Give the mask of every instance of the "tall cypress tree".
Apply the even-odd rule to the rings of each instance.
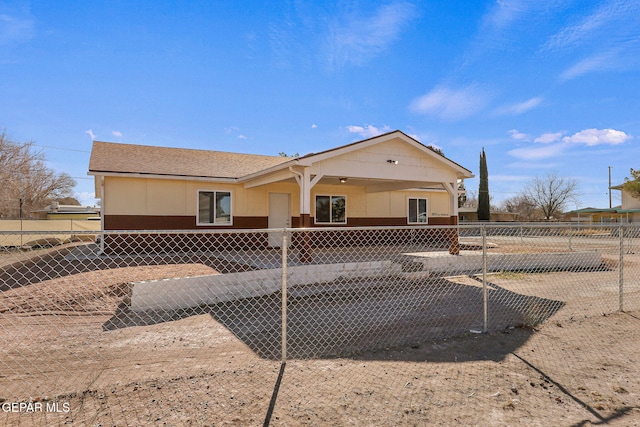
[[[478,197],[478,202],[477,215],[479,221],[490,221],[490,202],[488,180],[488,172],[485,152],[483,147],[480,157],[480,177]]]

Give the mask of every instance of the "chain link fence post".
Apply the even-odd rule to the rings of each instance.
[[[568,247],[569,251],[573,251],[572,243],[573,233],[573,225],[571,224],[569,224],[568,235],[569,233],[568,243]]]
[[[520,238],[521,244],[524,244],[524,238],[523,233],[524,235],[523,226],[521,223],[519,230],[520,228]]]
[[[486,231],[486,226],[484,223],[482,226],[482,258],[483,262],[482,271],[482,277],[483,299],[483,331],[485,334],[488,330],[488,303],[487,284],[486,280],[487,264],[487,258]]]
[[[281,362],[285,363],[287,358],[287,229],[285,228],[282,232],[282,280],[282,326],[281,324],[282,342],[281,344],[282,348]]]
[[[624,311],[624,293],[623,289],[624,277],[623,271],[624,272],[623,266],[624,258],[624,227],[623,223],[620,223],[619,232],[619,311],[622,312]]]

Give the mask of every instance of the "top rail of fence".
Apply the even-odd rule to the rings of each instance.
[[[561,223],[553,222],[549,223],[541,222],[475,222],[473,223],[462,223],[455,225],[436,225],[432,224],[418,225],[382,226],[337,226],[298,228],[271,228],[239,229],[235,228],[215,229],[155,229],[133,230],[121,229],[117,230],[57,228],[32,230],[26,229],[14,229],[10,230],[0,229],[0,235],[13,235],[17,234],[34,235],[45,233],[55,234],[60,233],[86,234],[91,235],[98,233],[103,234],[226,234],[230,233],[247,234],[289,231],[296,232],[348,231],[381,230],[416,229],[449,229],[454,228],[463,229],[494,228],[512,229],[525,227],[535,229],[552,229],[577,228],[582,229],[586,228],[599,229],[640,228],[640,223]]]

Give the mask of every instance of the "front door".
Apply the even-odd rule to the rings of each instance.
[[[268,228],[285,228],[290,227],[290,195],[287,193],[269,193],[269,205]],[[282,242],[282,232],[270,232],[268,235],[268,244],[272,247],[280,247]]]

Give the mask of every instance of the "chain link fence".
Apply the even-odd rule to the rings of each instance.
[[[394,425],[512,425],[525,419],[530,425],[580,425],[610,422],[627,425],[640,422],[640,227],[632,224],[588,225],[550,224],[481,224],[450,227],[315,228],[240,231],[84,232],[21,232],[17,246],[16,231],[0,233],[0,425]]]

